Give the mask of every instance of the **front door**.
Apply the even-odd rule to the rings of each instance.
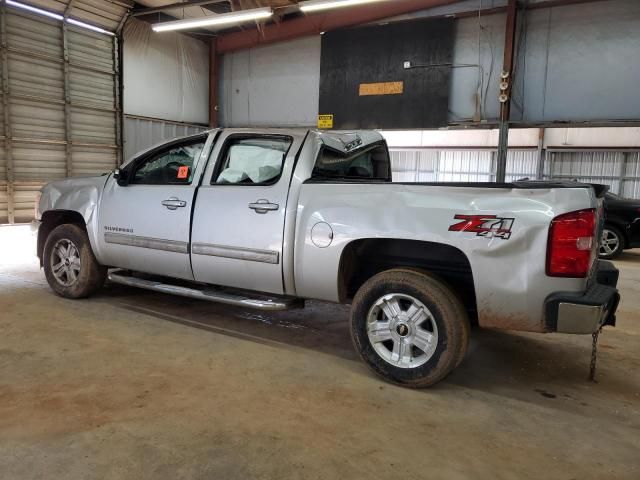
[[[127,185],[121,187],[113,176],[107,181],[100,204],[99,218],[100,222],[101,262],[107,265],[184,279],[193,279],[189,255],[189,243],[191,212],[199,177],[202,172],[212,140],[207,141],[209,135],[205,134],[173,142],[143,155],[124,168],[129,181]]]
[[[289,185],[297,154],[304,139],[303,134],[285,135],[274,133],[245,131],[247,132],[223,133],[217,142],[212,156],[217,162],[211,162],[205,172],[195,205],[192,235],[192,263],[195,280],[208,283],[278,294],[283,294],[282,258],[284,222]]]

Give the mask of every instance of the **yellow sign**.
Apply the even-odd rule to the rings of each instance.
[[[404,85],[402,81],[396,82],[370,83],[360,84],[359,89],[359,96],[388,95],[394,95],[403,94]]]
[[[318,117],[318,121],[317,125],[318,129],[332,129],[333,127],[333,123],[334,115],[330,114],[332,115],[319,115]]]

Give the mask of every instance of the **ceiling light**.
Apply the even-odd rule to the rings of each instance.
[[[336,8],[349,7],[371,3],[384,1],[388,0],[311,0],[300,2],[298,5],[303,12],[312,12],[316,11]]]
[[[11,0],[7,0],[6,2],[8,6],[9,5],[17,7],[26,10],[46,16],[52,18],[59,20],[63,20],[63,16],[58,14],[54,13],[38,8],[34,7]]]
[[[7,5],[13,6],[22,9],[48,17],[61,21],[65,21],[68,23],[103,34],[114,36],[114,33],[93,25],[71,18],[66,18],[62,15],[55,13],[49,11],[11,0],[6,0]]]
[[[222,14],[213,15],[208,17],[165,22],[152,25],[152,29],[156,32],[190,29],[194,28],[223,25],[237,24],[249,21],[268,18],[272,16],[274,11],[269,7],[238,11]]]
[[[109,35],[116,35],[112,32],[108,31],[96,26],[88,24],[84,22],[70,18],[67,18],[66,21],[71,24],[97,32]]]

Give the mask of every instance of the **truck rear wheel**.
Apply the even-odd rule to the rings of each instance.
[[[43,264],[47,281],[54,292],[63,297],[76,299],[87,297],[99,289],[104,284],[108,269],[98,264],[94,255],[86,232],[79,226],[72,224],[65,224],[57,227],[49,234],[45,243],[43,255]]]
[[[392,383],[415,388],[428,387],[440,381],[461,362],[467,350],[469,335],[469,321],[463,304],[454,292],[442,282],[428,274],[413,270],[395,269],[375,275],[360,288],[353,301],[351,311],[351,332],[354,346],[368,366],[376,373]]]

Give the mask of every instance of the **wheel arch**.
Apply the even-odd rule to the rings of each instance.
[[[41,223],[38,230],[37,243],[37,255],[40,261],[40,266],[43,266],[43,256],[45,243],[50,233],[59,226],[65,224],[72,224],[80,226],[86,233],[87,227],[84,217],[79,212],[71,210],[48,210],[42,214]]]
[[[630,239],[629,233],[627,227],[623,223],[612,220],[606,219],[604,223],[604,228],[610,227],[614,228],[619,231],[622,235],[622,239],[624,243],[623,245],[623,249],[629,249]]]
[[[407,268],[420,270],[439,277],[457,293],[464,304],[472,319],[476,320],[477,310],[474,279],[469,259],[460,249],[447,244],[418,240],[383,238],[364,238],[351,241],[343,248],[339,262],[338,277],[338,291],[341,304],[353,298],[358,289],[371,277],[383,271],[395,268]]]

